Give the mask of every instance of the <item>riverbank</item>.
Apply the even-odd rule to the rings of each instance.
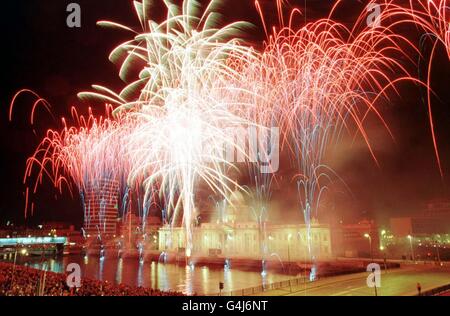
[[[162,291],[154,289],[141,287],[134,287],[122,284],[116,285],[110,283],[106,281],[102,281],[85,278],[81,279],[81,287],[76,289],[72,289],[67,286],[66,280],[67,276],[61,273],[57,273],[39,270],[28,267],[21,266],[8,263],[0,263],[0,296],[183,296],[182,292],[168,291]]]

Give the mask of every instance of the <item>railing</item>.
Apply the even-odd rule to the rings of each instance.
[[[348,274],[366,272],[366,268],[355,268],[345,271],[346,272],[340,271],[333,271],[322,273],[317,275],[314,281],[310,281],[310,279],[303,276],[299,278],[290,279],[252,287],[235,290],[228,291],[224,291],[211,294],[211,293],[206,296],[250,296],[256,294],[262,293],[267,291],[281,289],[315,282],[321,279]]]
[[[418,294],[415,296],[433,296],[446,292],[450,290],[450,284],[446,284],[448,285],[441,286],[427,291],[421,293],[420,295]]]
[[[249,296],[267,291],[285,288],[292,286],[300,285],[310,281],[303,277],[300,278],[293,279],[280,281],[262,285],[235,290],[229,291],[223,291],[220,293],[207,294],[207,296]]]

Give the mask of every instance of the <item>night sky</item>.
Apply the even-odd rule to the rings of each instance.
[[[99,84],[119,90],[123,84],[117,76],[117,68],[108,61],[109,51],[128,37],[128,33],[96,27],[97,20],[106,19],[137,27],[137,22],[130,0],[77,0],[82,9],[82,27],[71,29],[66,26],[66,6],[73,1],[59,0],[9,0],[3,2],[0,21],[2,32],[2,58],[0,96],[1,155],[0,174],[2,181],[0,197],[0,226],[8,220],[24,222],[24,187],[22,183],[26,159],[31,155],[48,128],[60,128],[60,116],[69,116],[69,106],[76,106],[82,113],[89,105],[79,101],[75,95],[80,91],[89,90],[91,84]],[[368,150],[358,137],[352,145],[351,138],[345,139],[337,148],[333,159],[327,162],[342,178],[352,192],[343,191],[335,196],[333,211],[347,220],[368,217],[373,217],[382,221],[389,217],[411,214],[422,209],[427,200],[449,196],[450,172],[450,150],[448,144],[450,133],[450,94],[449,90],[450,64],[444,50],[439,48],[432,70],[432,86],[437,96],[433,98],[433,111],[440,152],[445,176],[441,179],[434,154],[423,89],[411,83],[400,85],[399,94],[381,106],[382,113],[394,134],[395,140],[391,139],[379,121],[371,120],[366,127],[379,163],[379,168],[371,158]],[[66,192],[61,195],[45,183],[35,198],[35,216],[28,219],[28,223],[33,224],[43,221],[64,220],[80,225],[82,218],[82,210],[77,196],[72,197]],[[226,2],[223,13],[226,22],[242,19],[255,23],[256,27],[249,36],[249,42],[257,42],[263,39],[262,28],[253,5],[254,0],[231,0]],[[17,102],[12,123],[8,121],[9,104],[14,93],[23,88],[29,88],[48,100],[52,106],[52,113],[56,120],[42,108],[38,111],[35,126],[29,125],[29,120],[32,98],[24,96]],[[331,1],[308,0],[306,12],[308,19],[327,16]],[[350,23],[362,6],[351,0],[351,5],[339,12],[338,18]],[[262,1],[268,20],[275,22],[275,12],[271,0]],[[287,196],[285,184],[274,188],[274,198]],[[295,209],[294,199],[285,198],[281,209]],[[406,31],[416,43],[421,34],[412,29]],[[424,56],[428,55],[431,45],[429,40],[423,47]],[[291,5],[302,9],[304,0],[292,1]],[[425,68],[423,60],[418,69],[423,78]],[[95,111],[100,114],[104,107],[97,107]],[[162,10],[154,15],[162,18]],[[290,168],[282,168],[282,172],[288,172]]]

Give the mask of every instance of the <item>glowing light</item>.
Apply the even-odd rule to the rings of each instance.
[[[10,238],[9,236],[6,238],[0,238],[0,246],[5,247],[3,246],[24,245],[46,244],[66,244],[68,238],[64,237],[28,237]]]
[[[135,38],[116,47],[110,55],[110,60],[121,64],[120,77],[126,81],[131,75],[129,71],[132,65],[145,65],[136,81],[132,81],[118,94],[104,87],[94,86],[95,92],[80,93],[81,98],[99,98],[115,105],[115,113],[125,113],[140,123],[126,141],[130,155],[127,160],[131,162],[128,183],[141,185],[145,188],[144,203],[151,204],[156,190],[162,198],[168,216],[173,223],[181,216],[186,232],[186,252],[192,247],[192,228],[195,210],[195,185],[200,179],[212,189],[225,197],[236,184],[226,176],[225,169],[230,167],[220,152],[225,144],[237,147],[229,131],[246,123],[245,119],[232,113],[229,108],[231,101],[228,97],[230,87],[227,83],[240,76],[239,72],[230,67],[228,63],[229,56],[252,56],[252,50],[239,44],[237,36],[248,24],[244,22],[236,22],[220,27],[214,8],[216,1],[211,1],[202,13],[196,1],[184,1],[181,7],[165,1],[167,8],[167,19],[160,24],[150,19],[151,2],[136,2],[136,12],[143,28],[141,32],[113,22],[101,21],[100,25],[123,29],[131,32]]]
[[[391,1],[385,2],[381,19],[384,27],[375,29],[362,25],[360,16],[351,29],[329,18],[295,26],[294,22],[299,10],[292,10],[287,24],[282,0],[276,1],[280,27],[274,27],[270,33],[264,20],[262,5],[256,0],[257,11],[261,16],[267,38],[260,52],[246,44],[238,37],[249,23],[235,22],[221,27],[215,11],[217,1],[210,1],[203,11],[197,1],[185,0],[180,7],[166,0],[167,18],[159,24],[151,19],[152,1],[135,1],[135,10],[142,29],[138,30],[113,22],[101,21],[99,25],[125,30],[133,36],[113,50],[109,59],[120,67],[119,76],[127,84],[119,93],[98,85],[93,85],[93,92],[79,93],[81,99],[99,99],[108,104],[104,116],[95,118],[90,108],[87,116],[80,115],[72,108],[72,125],[62,117],[62,131],[50,130],[27,163],[24,182],[35,181],[27,188],[25,214],[29,208],[28,195],[36,192],[44,177],[48,177],[60,192],[66,187],[73,193],[73,186],[83,199],[88,188],[104,179],[118,182],[123,203],[122,212],[126,212],[131,193],[140,194],[140,209],[144,218],[148,215],[150,206],[158,205],[162,212],[165,223],[173,226],[181,219],[185,229],[186,257],[192,256],[192,232],[196,214],[196,192],[200,182],[226,200],[236,186],[242,190],[228,172],[237,168],[223,156],[224,145],[245,156],[245,148],[235,139],[233,131],[244,126],[280,127],[282,148],[288,153],[297,171],[292,179],[297,189],[299,208],[308,227],[306,238],[311,259],[312,255],[310,230],[312,218],[317,214],[323,196],[332,177],[338,177],[324,162],[324,157],[331,144],[345,131],[363,138],[376,164],[377,160],[364,127],[368,114],[373,114],[391,132],[377,108],[380,100],[389,98],[389,91],[397,92],[396,85],[403,81],[410,81],[428,86],[412,76],[402,62],[393,57],[398,55],[411,59],[402,47],[417,49],[409,40],[393,31],[398,23],[413,23],[430,33],[449,50],[450,35],[446,0],[410,2],[410,7],[402,7]],[[246,166],[254,182],[258,205],[254,213],[262,229],[271,195],[272,175],[260,175],[258,167],[250,163]],[[33,107],[30,120],[33,125],[37,105],[50,106],[33,92],[37,100]],[[436,155],[440,164],[434,131],[432,126]],[[10,120],[14,102],[23,90],[14,96],[10,111]],[[434,123],[430,108],[430,124]],[[89,216],[89,209],[85,209],[85,217]],[[363,237],[371,239],[367,232]]]

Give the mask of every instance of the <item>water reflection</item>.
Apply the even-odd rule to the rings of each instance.
[[[100,257],[99,264],[99,270],[97,278],[98,279],[102,281],[104,280],[103,275],[104,277],[104,271],[105,257]]]
[[[170,289],[170,283],[168,277],[168,275],[166,269],[167,268],[165,264],[160,264],[159,262],[157,265],[157,275],[155,276],[156,284],[156,288],[167,291],[168,290]],[[175,290],[179,290],[181,289],[177,289]]]
[[[151,275],[156,276],[157,276],[156,264],[155,262],[151,262]],[[151,283],[150,287],[153,288],[157,288],[156,282],[156,278],[151,278]]]
[[[140,259],[139,264],[137,280],[137,286],[139,287],[143,287],[144,285],[143,271],[144,267],[144,261]]]
[[[142,286],[166,291],[170,290],[181,291],[187,294],[215,294],[219,292],[219,283],[224,282],[224,293],[241,289],[275,282],[288,279],[287,275],[268,272],[263,276],[260,271],[245,271],[234,268],[216,268],[199,265],[181,265],[158,262],[140,262],[138,258],[110,258],[106,257],[101,261],[99,257],[69,256],[55,259],[30,257],[17,257],[17,264],[28,265],[35,268],[56,272],[63,273],[68,264],[75,263],[80,265],[83,277],[108,281],[115,284],[125,284],[133,286]],[[14,262],[14,256],[1,256],[0,261]]]
[[[233,280],[232,276],[231,269],[225,268],[227,269],[224,269],[223,277],[224,289],[226,291],[232,288]]]
[[[193,286],[194,280],[193,281],[194,275],[195,267],[193,263],[190,264],[185,266],[186,273],[185,277],[184,288],[179,288],[179,292],[180,291],[189,295],[192,295],[194,292]]]
[[[119,258],[117,266],[116,279],[115,277],[116,284],[120,284],[122,283],[122,279],[123,263],[123,259],[121,258]]]

